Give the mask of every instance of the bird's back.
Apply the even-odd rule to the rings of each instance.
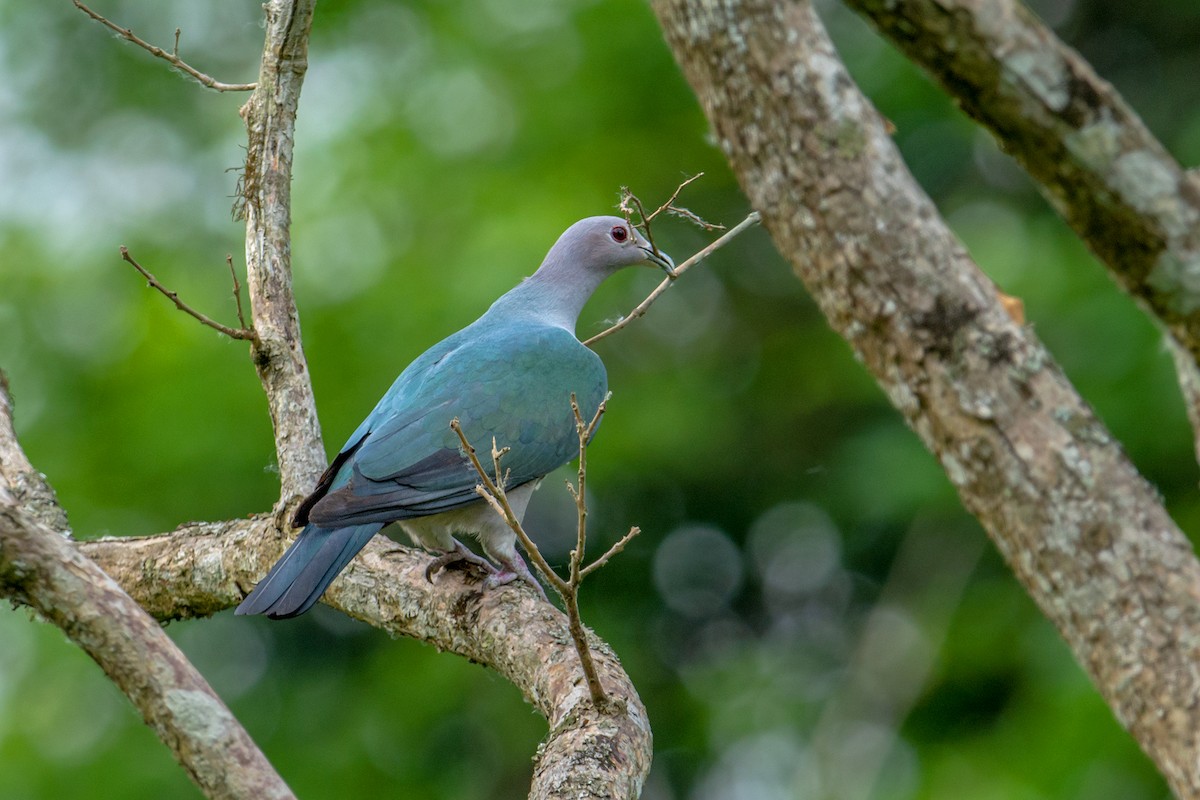
[[[457,436],[449,425],[457,417],[468,440],[485,455],[494,443],[509,449],[503,464],[514,487],[544,475],[572,459],[579,449],[570,397],[575,394],[585,416],[593,414],[607,391],[606,374],[601,360],[566,329],[514,317],[495,324],[486,317],[427,352],[405,371],[335,460],[336,473],[309,509],[310,520],[325,527],[397,520],[443,512],[475,501],[476,474],[462,453]]]

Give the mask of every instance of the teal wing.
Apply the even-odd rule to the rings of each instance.
[[[569,397],[575,393],[586,416],[594,413],[606,391],[606,375],[600,359],[564,329],[546,326],[523,326],[476,333],[400,379],[346,445],[304,509],[306,519],[325,528],[397,520],[446,511],[476,501],[477,474],[465,456],[449,422],[458,417],[465,434],[488,468],[491,444],[511,448],[502,461],[511,488],[543,476],[578,455],[578,441]]]

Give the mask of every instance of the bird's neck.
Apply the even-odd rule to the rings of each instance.
[[[585,304],[606,276],[602,270],[583,270],[577,267],[548,259],[535,273],[496,301],[488,313],[501,313],[506,317],[518,316],[563,328],[574,333],[577,320]]]

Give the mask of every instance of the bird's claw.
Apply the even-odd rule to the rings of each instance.
[[[544,601],[549,602],[548,597],[542,585],[536,579],[528,568],[523,559],[518,556],[515,562],[503,565],[502,569],[495,571],[484,580],[485,589],[492,589],[512,582],[519,579],[527,582],[535,589]]]
[[[497,572],[496,567],[487,560],[471,551],[459,542],[455,541],[455,547],[431,560],[424,571],[427,582],[432,583],[433,577],[452,565],[465,562],[476,565],[491,576]]]
[[[487,575],[483,583],[484,589],[494,589],[520,579],[530,584],[545,601],[549,602],[546,592],[530,571],[524,561],[518,554],[512,562],[501,559],[499,568],[490,561],[476,554],[460,542],[454,539],[454,548],[443,553],[432,559],[426,567],[425,572],[426,580],[431,583],[436,575],[452,565],[464,562],[475,565],[482,569]]]

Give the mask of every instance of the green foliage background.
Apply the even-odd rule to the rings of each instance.
[[[970,518],[937,467],[819,314],[761,230],[751,232],[675,286],[646,319],[601,345],[615,396],[592,456],[593,531],[605,542],[637,523],[646,533],[585,587],[584,619],[615,646],[644,698],[655,730],[656,764],[645,796],[651,800],[771,798],[1159,798],[1167,791]],[[406,363],[534,269],[556,234],[578,217],[610,211],[623,183],[650,201],[664,198],[686,173],[707,172],[684,201],[707,218],[735,224],[748,210],[646,7],[637,1],[328,2],[318,7],[296,141],[293,248],[296,290],[328,450],[334,451]],[[243,97],[207,92],[106,33],[66,3],[0,3],[0,359],[11,380],[24,447],[57,488],[80,537],[158,533],[186,520],[228,518],[268,509],[277,492],[268,417],[246,350],[179,314],[118,259],[121,243],[193,305],[233,322],[225,253],[240,261],[242,229],[228,214],[245,137],[236,112]],[[394,641],[325,609],[284,625],[223,615],[169,628],[304,799],[385,796],[488,798],[523,796],[544,723],[510,686],[484,669],[409,641]],[[1188,530],[1200,523],[1192,442],[1159,333],[1103,273],[1018,169],[931,84],[840,5],[821,6],[854,75],[889,120],[912,169],[990,276],[1025,302],[1030,322]],[[195,797],[196,791],[121,696],[55,629],[0,608],[0,798]],[[1200,161],[1200,7],[1189,1],[1041,0],[1036,8],[1118,88],[1185,165]],[[180,55],[222,81],[253,80],[262,39],[258,4],[108,1],[99,10],[162,46],[182,27]],[[658,278],[648,270],[618,275],[591,302],[579,331],[590,334],[637,302]],[[570,498],[550,479],[538,496],[529,526],[560,561],[571,530]],[[708,238],[680,222],[655,229],[678,261]]]

